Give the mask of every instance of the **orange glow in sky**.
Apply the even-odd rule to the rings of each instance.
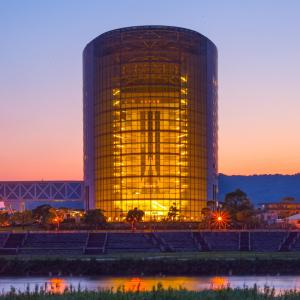
[[[29,1],[5,1],[1,3],[0,34],[2,41],[0,51],[0,180],[78,180],[83,178],[82,145],[82,51],[89,41],[105,31],[126,26],[152,24],[164,24],[194,29],[211,39],[218,46],[219,92],[219,172],[230,175],[235,174],[247,175],[254,174],[292,174],[300,172],[300,141],[299,137],[300,119],[300,91],[299,87],[300,71],[300,1],[291,0],[288,5],[283,1],[261,0],[245,1],[190,1],[188,6],[184,1],[120,1],[117,11],[113,2],[91,1],[88,6],[84,0],[71,5],[68,1]]]

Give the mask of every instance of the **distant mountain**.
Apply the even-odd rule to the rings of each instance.
[[[220,201],[224,200],[226,193],[236,190],[238,188],[244,191],[252,201],[255,205],[262,202],[268,203],[269,202],[277,202],[283,198],[288,196],[293,197],[300,202],[300,173],[293,175],[256,175],[246,176],[236,175],[230,176],[222,174],[219,174],[219,197],[218,197]]]

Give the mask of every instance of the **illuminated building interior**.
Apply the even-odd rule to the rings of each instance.
[[[171,206],[176,206],[179,212],[177,218],[184,220],[200,220],[201,210],[206,206],[208,182],[208,144],[212,143],[208,137],[214,126],[209,124],[211,118],[208,114],[207,88],[216,89],[216,75],[213,70],[209,75],[207,69],[208,60],[205,47],[208,42],[213,53],[216,47],[204,37],[195,32],[171,27],[158,26],[148,27],[142,26],[108,32],[98,37],[87,46],[84,56],[85,62],[84,85],[85,137],[92,136],[93,143],[85,139],[85,184],[88,188],[90,206],[101,208],[110,220],[118,221],[123,219],[129,210],[137,207],[145,212],[145,220],[160,220],[167,217]],[[215,99],[211,111],[216,114]],[[216,93],[212,91],[212,97],[216,97]],[[92,94],[89,86],[92,81]],[[213,54],[211,60],[215,58]]]
[[[166,216],[172,203],[179,207],[183,207],[188,204],[185,195],[189,185],[189,164],[188,159],[189,147],[188,142],[189,136],[187,102],[187,76],[181,76],[181,88],[174,89],[172,97],[168,92],[164,92],[163,89],[155,88],[151,94],[144,88],[133,92],[124,88],[124,92],[119,89],[113,89],[112,93],[114,97],[113,103],[114,107],[113,116],[113,178],[107,180],[108,186],[113,180],[113,191],[115,200],[113,204],[115,208],[125,212],[137,206],[144,211],[146,216],[159,217]]]

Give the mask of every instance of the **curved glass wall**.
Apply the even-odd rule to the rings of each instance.
[[[215,107],[207,108],[212,102],[208,98],[208,87],[217,88],[210,82],[216,81],[216,73],[208,77],[207,69],[208,61],[207,50],[210,43],[211,59],[216,61],[216,48],[208,39],[195,32],[178,28],[152,26],[127,28],[112,31],[99,36],[87,46],[84,54],[85,64],[84,86],[85,100],[85,124],[88,118],[93,120],[91,126],[86,126],[84,134],[94,141],[85,141],[85,148],[92,147],[89,159],[92,163],[92,169],[85,164],[85,173],[91,172],[91,188],[89,194],[95,207],[103,209],[110,220],[122,220],[129,210],[137,207],[145,212],[145,220],[161,220],[167,216],[172,205],[180,211],[178,217],[184,220],[200,220],[202,208],[206,206],[209,165],[207,161],[208,153],[209,131],[215,130],[207,111],[216,111]],[[93,108],[89,116],[86,112],[89,107]],[[84,155],[88,155],[87,148]]]

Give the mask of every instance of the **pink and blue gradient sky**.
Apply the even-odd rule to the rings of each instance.
[[[57,0],[0,0],[0,180],[82,179],[82,50],[89,41],[105,31],[125,26],[152,24],[180,26],[196,30],[207,36],[217,45],[219,53],[219,171],[228,174],[257,174],[276,173],[291,174],[300,172],[300,23],[300,0],[256,0],[248,1],[154,0],[99,1]]]

